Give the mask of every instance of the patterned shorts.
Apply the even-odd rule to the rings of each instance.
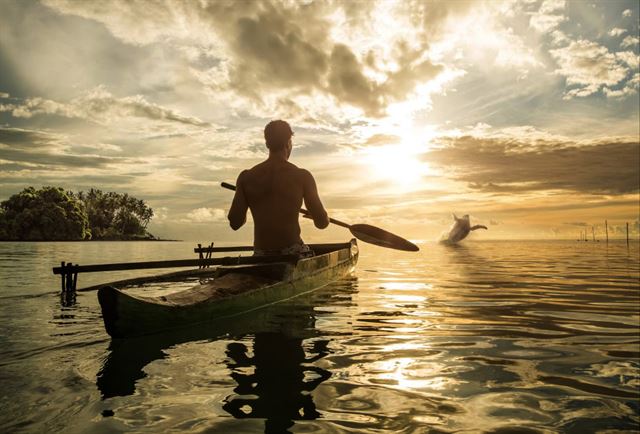
[[[281,249],[269,249],[271,250],[255,249],[253,256],[261,256],[284,255],[297,255],[301,258],[311,257],[315,255],[308,245],[304,244],[294,244],[294,245]]]

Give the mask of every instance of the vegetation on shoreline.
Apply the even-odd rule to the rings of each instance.
[[[30,186],[0,203],[0,240],[23,241],[119,240],[152,240],[157,239],[145,229],[155,213],[144,201],[124,193],[106,192],[93,188],[86,192],[75,193],[59,187],[46,186],[38,190]]]

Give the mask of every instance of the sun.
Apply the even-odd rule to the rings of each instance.
[[[418,189],[421,185],[424,177],[431,173],[429,165],[421,159],[426,149],[407,143],[398,143],[371,147],[364,149],[364,162],[368,168],[372,177],[377,180],[384,180],[389,182],[397,189],[404,191],[408,191]]]

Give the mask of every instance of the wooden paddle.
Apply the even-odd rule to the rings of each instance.
[[[349,229],[353,236],[362,241],[383,247],[406,251],[418,251],[419,247],[407,240],[403,238],[377,227],[366,224],[358,224],[350,225],[330,217],[329,222],[348,229]],[[236,190],[236,186],[222,181],[221,187],[234,191]],[[310,214],[307,210],[302,208],[299,212],[306,217],[311,218]]]

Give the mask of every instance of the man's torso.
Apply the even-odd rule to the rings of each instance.
[[[243,178],[243,188],[254,222],[254,245],[255,249],[270,250],[283,249],[302,242],[300,235],[300,227],[298,222],[299,212],[303,202],[304,191],[302,171],[294,165],[288,162],[272,161],[267,160],[246,171]]]

